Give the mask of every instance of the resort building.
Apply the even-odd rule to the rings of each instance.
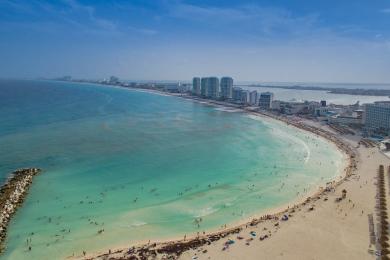
[[[314,110],[314,116],[319,117],[323,117],[329,115],[329,109],[330,108],[326,107],[320,106],[322,107],[316,107]]]
[[[304,102],[293,102],[277,101],[273,101],[272,104],[272,109],[277,110],[281,113],[284,114],[288,115],[301,114],[307,114],[308,112],[308,104]]]
[[[273,93],[269,92],[265,92],[260,94],[259,103],[259,107],[263,109],[271,109],[271,107],[273,100]]]
[[[372,104],[366,104],[365,107],[364,120],[366,128],[385,132],[389,132],[390,130],[390,102],[388,101],[384,101],[380,102],[376,102]]]
[[[192,88],[192,92],[194,95],[198,95],[198,97],[201,93],[201,79],[198,77],[194,77],[193,80]]]
[[[232,99],[233,91],[233,79],[230,77],[222,77],[221,80],[220,84],[221,92],[221,98],[224,99]]]
[[[206,82],[207,94],[206,96],[213,99],[218,99],[219,95],[219,79],[216,77],[209,77]]]
[[[249,91],[247,90],[242,90],[240,94],[241,102],[243,104],[248,104],[249,102]]]
[[[310,101],[308,105],[309,114],[315,115],[315,110],[321,106],[322,106],[320,102],[312,101]]]
[[[178,86],[179,93],[190,93],[192,88],[192,84],[184,83],[180,83],[179,81]]]
[[[158,89],[161,89],[166,92],[177,93],[181,92],[180,91],[180,87],[181,87],[180,83],[166,83],[162,84],[157,84],[154,86]]]
[[[207,85],[208,78],[201,78],[201,96],[206,97],[208,96]]]
[[[328,122],[334,124],[351,125],[361,125],[362,123],[362,118],[352,116],[348,116],[334,115],[335,116],[331,116],[328,118]]]
[[[257,101],[258,97],[257,92],[255,89],[253,92],[252,90],[249,94],[249,103],[251,106],[255,106],[257,105]]]
[[[108,83],[111,84],[118,84],[119,82],[119,78],[115,77],[116,76],[111,76]]]
[[[234,101],[236,101],[240,102],[241,100],[241,96],[242,88],[236,87],[234,87],[232,93],[233,91],[232,97]]]

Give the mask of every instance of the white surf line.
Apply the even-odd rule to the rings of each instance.
[[[273,130],[273,133],[277,133],[279,137],[282,137],[287,138],[293,141],[294,142],[299,143],[303,146],[306,151],[306,155],[304,160],[304,164],[307,164],[309,161],[311,157],[311,152],[310,148],[305,141],[295,136],[294,135],[281,130],[278,128],[272,123],[266,120],[264,120],[258,116],[254,115],[248,115],[249,118],[260,121],[267,125],[267,126]]]

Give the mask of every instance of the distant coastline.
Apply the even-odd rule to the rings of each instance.
[[[385,96],[390,97],[390,90],[382,89],[375,89],[353,88],[337,88],[339,87],[331,88],[333,87],[307,86],[295,85],[291,86],[273,85],[252,84],[250,85],[239,85],[241,86],[254,87],[258,87],[276,89],[300,90],[322,91],[326,91],[327,93],[336,94],[356,95],[369,96]]]
[[[367,96],[386,97],[390,98],[390,89],[372,88],[374,89],[366,88],[355,88],[337,87],[315,86],[314,85],[310,86],[305,86],[301,84],[287,85],[282,85],[281,83],[277,84],[271,84],[265,83],[261,84],[244,84],[240,83],[233,86],[240,87],[260,88],[279,89],[293,90],[312,91],[324,91],[330,94],[339,94],[359,96]],[[101,82],[92,80],[79,80],[75,79],[73,80],[55,79],[51,79],[57,81],[65,81],[83,83],[87,82],[91,83],[102,84]],[[150,83],[157,83],[157,81],[150,81]],[[144,83],[148,83],[146,80]],[[43,80],[48,80],[47,78]],[[164,84],[163,82],[160,84]]]

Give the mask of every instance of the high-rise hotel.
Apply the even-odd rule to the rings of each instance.
[[[272,104],[273,100],[273,93],[269,92],[265,92],[260,94],[259,103],[259,107],[266,110],[271,109]]]
[[[221,92],[221,98],[224,99],[232,99],[233,91],[233,79],[230,77],[222,77],[221,80],[220,84]]]
[[[219,79],[216,77],[205,77],[200,79],[200,95],[204,97],[215,99],[218,99],[220,95],[220,86]],[[197,84],[198,80],[195,80],[195,77],[193,80],[193,89],[195,89],[195,84]]]
[[[216,77],[209,77],[207,81],[207,97],[214,99],[217,99],[219,96],[220,87],[219,83],[219,79]]]
[[[208,96],[207,85],[208,78],[201,78],[201,96],[206,97]]]
[[[233,78],[229,77],[222,77],[220,81],[218,77],[204,77],[200,78],[198,77],[194,77],[192,83],[193,81],[192,88],[192,92],[194,95],[201,96],[205,98],[216,99],[228,100],[232,100],[233,96]]]
[[[366,104],[365,107],[364,120],[366,127],[367,128],[380,130],[385,132],[390,133],[390,102],[388,101],[379,101],[372,104]]]
[[[195,95],[200,95],[201,93],[201,79],[198,77],[194,77],[193,80],[193,84],[192,93]]]

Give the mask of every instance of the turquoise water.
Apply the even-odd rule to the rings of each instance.
[[[44,170],[34,181],[25,204],[17,213],[10,226],[6,251],[0,259],[44,259],[65,258],[73,254],[80,255],[84,249],[88,252],[107,250],[116,246],[127,246],[138,241],[179,237],[205,230],[218,229],[221,225],[243,220],[259,212],[285,204],[304,194],[302,189],[314,187],[335,177],[343,167],[342,154],[331,144],[310,134],[296,130],[276,121],[264,120],[237,112],[227,112],[220,109],[173,97],[89,84],[35,81],[0,81],[0,177],[4,180],[9,172],[19,167],[38,167]],[[28,253],[26,239],[31,239],[32,251]],[[193,220],[202,217],[199,227]]]

